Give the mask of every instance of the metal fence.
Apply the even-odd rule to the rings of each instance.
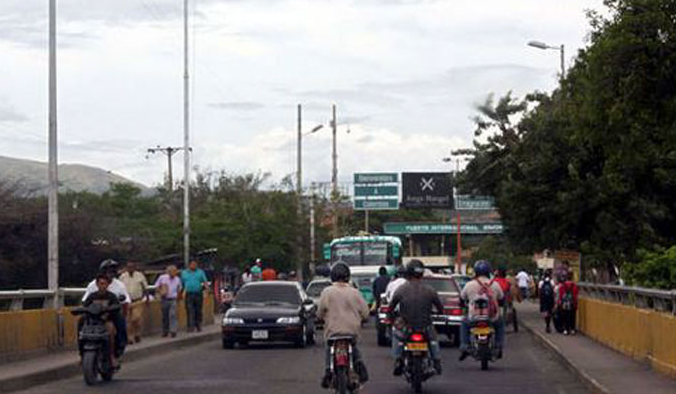
[[[56,292],[43,289],[20,290],[0,291],[0,310],[18,311],[27,309],[25,301],[30,300],[34,302],[32,309],[36,308],[49,308],[58,307],[66,305],[76,305],[80,303],[81,299],[85,292],[86,288],[59,288]],[[155,286],[149,286],[148,289],[151,293],[154,292]]]
[[[614,285],[606,285],[582,282],[578,284],[581,294],[588,297],[635,307],[643,309],[648,309],[676,315],[676,290],[663,290],[624,286]]]

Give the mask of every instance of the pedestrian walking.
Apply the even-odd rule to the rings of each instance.
[[[523,269],[516,275],[516,278],[518,285],[522,301],[523,300],[527,300],[529,296],[530,278],[529,274]]]
[[[184,269],[181,273],[181,281],[186,294],[185,305],[186,303],[188,332],[201,331],[203,296],[203,292],[208,289],[208,281],[205,272],[198,267],[197,261],[191,259],[188,269]]]
[[[127,332],[129,344],[139,343],[141,340],[143,317],[148,301],[147,295],[148,283],[144,274],[136,269],[136,263],[131,260],[127,262],[126,271],[121,274],[119,278],[125,285],[132,301],[127,319]]]
[[[181,298],[182,284],[181,280],[178,276],[178,271],[175,265],[169,265],[166,270],[166,273],[160,276],[155,283],[156,288],[161,301],[162,323],[162,336],[166,338],[169,334],[173,339],[177,334],[178,328],[177,305],[177,301]]]
[[[540,302],[540,311],[545,321],[546,329],[547,334],[551,332],[551,324],[556,297],[555,296],[555,286],[552,279],[552,270],[549,269],[545,271],[543,278],[538,285]]]
[[[258,281],[262,280],[262,261],[259,257],[255,262],[250,271],[252,275],[252,280],[254,281]]]
[[[561,283],[558,294],[557,301],[557,307],[560,311],[564,335],[576,335],[576,313],[578,305],[578,287],[570,278],[569,273],[564,273],[560,279]]]
[[[241,276],[242,284],[246,284],[252,282],[253,278],[250,267],[246,267],[244,271]]]

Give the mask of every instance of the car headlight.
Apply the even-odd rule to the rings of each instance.
[[[223,325],[231,325],[244,324],[244,320],[242,318],[238,318],[227,317],[223,318]]]
[[[296,324],[300,323],[300,317],[296,317],[298,316],[294,317],[281,317],[277,319],[277,323],[280,324]]]

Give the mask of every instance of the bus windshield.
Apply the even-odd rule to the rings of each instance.
[[[362,265],[366,266],[377,265],[383,265],[388,264],[388,242],[347,242],[345,243],[338,243],[333,246],[331,252],[331,259],[332,263],[342,261],[351,266],[357,266]]]
[[[331,261],[334,263],[339,261],[343,261],[350,266],[361,265],[361,243],[342,243],[334,245],[331,251]]]

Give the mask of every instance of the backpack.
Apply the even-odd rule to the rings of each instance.
[[[553,302],[554,298],[554,289],[552,284],[550,280],[544,280],[542,286],[540,290],[541,300],[544,301],[549,302]]]
[[[573,288],[573,287],[568,285],[568,283],[567,282],[564,286],[565,292],[562,298],[561,304],[561,308],[564,310],[569,311],[574,309]]]
[[[477,282],[482,286],[476,298],[472,301],[472,305],[474,313],[474,317],[486,317],[492,320],[498,317],[499,311],[498,303],[490,286],[477,279]]]

